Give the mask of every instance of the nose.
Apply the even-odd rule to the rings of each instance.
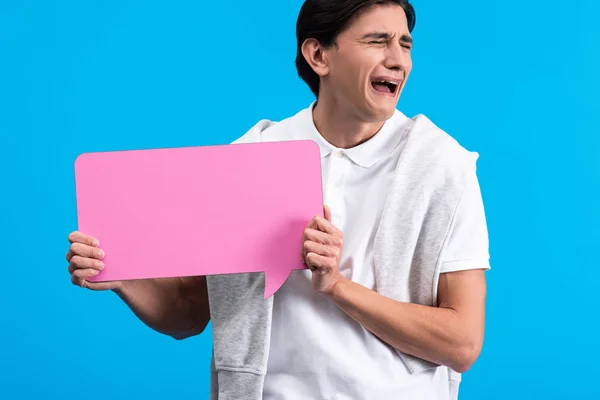
[[[386,68],[396,71],[406,71],[409,69],[411,61],[410,51],[402,46],[401,44],[396,42],[388,47],[387,58],[386,56],[385,64]]]

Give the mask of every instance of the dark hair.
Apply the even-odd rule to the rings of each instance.
[[[317,40],[322,46],[327,47],[334,45],[337,37],[353,20],[359,12],[370,6],[394,4],[401,6],[406,14],[409,31],[413,31],[416,21],[415,10],[408,0],[306,0],[299,13],[296,26],[297,49],[296,62],[297,72],[301,79],[305,81],[314,95],[318,97],[320,82],[320,77],[315,73],[302,54],[302,46],[305,40],[312,38]]]

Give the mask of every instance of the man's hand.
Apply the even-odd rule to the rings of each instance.
[[[104,254],[97,239],[81,232],[76,231],[69,234],[68,238],[71,244],[66,255],[71,282],[75,285],[95,291],[112,290],[124,301],[139,319],[154,330],[179,340],[202,333],[210,320],[210,313],[206,277],[200,276],[115,281],[103,282],[89,282],[89,278],[97,275],[104,266],[103,260]]]
[[[76,231],[69,234],[68,239],[71,244],[65,258],[69,264],[68,271],[71,277],[71,282],[75,285],[94,290],[111,290],[118,289],[121,285],[121,281],[105,282],[89,282],[87,279],[98,274],[104,267],[102,260],[104,253],[99,247],[99,243],[97,239],[88,235]]]
[[[303,236],[302,257],[305,264],[313,271],[312,280],[313,288],[318,292],[327,295],[332,292],[336,284],[344,279],[339,270],[340,261],[343,245],[343,233],[331,223],[331,210],[325,205],[324,210],[325,218],[317,216],[309,223],[304,232]]]

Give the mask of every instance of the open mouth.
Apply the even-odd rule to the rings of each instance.
[[[372,86],[376,91],[381,93],[392,94],[396,94],[397,91],[400,85],[400,81],[392,80],[387,80],[377,79],[370,82]]]

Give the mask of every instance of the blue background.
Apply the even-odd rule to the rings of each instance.
[[[66,269],[67,234],[76,228],[73,160],[81,152],[205,145],[231,142],[261,118],[282,119],[307,106],[314,98],[295,74],[295,20],[302,1],[131,1],[1,1],[0,6],[0,239],[2,278],[0,297],[0,399],[150,398],[208,398],[211,332],[179,343],[142,325],[114,294],[91,292],[71,285]],[[486,341],[479,361],[464,377],[460,399],[530,399],[599,398],[597,285],[600,275],[594,250],[598,249],[600,109],[599,5],[591,0],[568,3],[557,0],[512,2],[417,0],[413,72],[398,107],[407,115],[425,113],[469,149],[480,152],[479,173],[489,226],[491,246]]]

